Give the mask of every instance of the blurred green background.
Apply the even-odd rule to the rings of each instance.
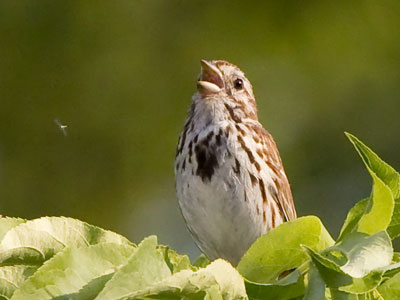
[[[8,1],[0,1],[0,214],[28,218],[50,215],[71,216],[123,234],[135,242],[150,234],[157,234],[160,241],[195,256],[198,252],[187,232],[178,208],[174,188],[173,166],[176,143],[193,93],[200,68],[199,59],[224,59],[234,63],[244,70],[253,84],[258,103],[260,120],[277,141],[292,188],[299,215],[315,214],[321,218],[332,234],[336,236],[348,210],[357,201],[370,193],[370,178],[343,133],[348,130],[358,136],[394,167],[400,170],[400,118],[400,1],[394,1],[217,1],[128,0],[106,1]],[[68,126],[66,137],[55,123],[55,119]]]

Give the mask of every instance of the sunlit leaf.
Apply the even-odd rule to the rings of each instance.
[[[394,199],[399,198],[400,196],[400,176],[398,172],[385,162],[376,154],[356,137],[350,133],[346,133],[346,135],[353,144],[369,171],[374,173],[386,185],[390,188],[392,194]]]
[[[253,282],[264,283],[275,283],[283,272],[291,270],[298,267],[308,260],[308,257],[300,245],[306,245],[318,252],[334,244],[333,240],[319,219],[314,216],[308,216],[302,217],[290,222],[284,223],[270,231],[261,237],[253,244],[240,261],[237,268],[242,275],[247,279]]]
[[[11,229],[25,222],[26,222],[26,220],[18,218],[2,217],[0,219],[0,241],[1,241],[7,232]]]
[[[206,267],[194,272],[190,270],[184,270],[173,275],[159,282],[155,283],[147,288],[133,293],[121,299],[199,299],[231,299],[235,300],[244,299],[248,299],[243,280],[239,273],[227,262],[221,259],[212,262]]]
[[[128,240],[122,236],[75,219],[62,217],[44,217],[37,219],[28,221],[12,228],[6,233],[0,243],[0,262],[11,264],[21,262],[39,265],[63,249],[68,246],[76,247],[81,246],[86,246],[101,243],[131,244]]]
[[[102,291],[95,299],[98,300],[105,300],[118,299],[143,289],[172,275],[172,273],[164,258],[164,251],[157,249],[157,238],[153,236],[142,241],[134,255],[132,255],[128,262],[117,271],[111,280],[107,283]]]
[[[190,263],[190,258],[186,255],[181,255],[177,253],[173,250],[168,247],[160,245],[157,246],[157,251],[161,252],[163,255],[165,262],[168,266],[169,267],[171,272],[174,273],[187,269],[195,269]],[[156,238],[155,235],[154,238]]]
[[[363,232],[369,234],[373,234],[386,229],[391,222],[394,208],[394,200],[400,195],[400,177],[398,173],[381,159],[369,148],[353,135],[346,133],[347,136],[357,150],[373,180],[372,192],[368,201],[364,200],[352,210],[347,218],[344,226],[341,231],[340,240],[344,233],[355,231]]]
[[[348,212],[346,219],[341,229],[341,231],[338,240],[340,240],[345,236],[350,233],[357,231],[358,225],[359,222],[362,216],[367,213],[368,208],[370,204],[371,200],[370,198],[366,198],[356,203],[354,207]]]
[[[400,273],[397,273],[397,274],[387,280],[382,284],[378,287],[378,291],[382,296],[385,299],[400,299]]]
[[[341,271],[341,266],[332,260],[316,252],[309,248],[307,248],[309,254],[312,260],[326,284],[329,287],[334,291],[339,291],[347,293],[356,294],[367,293],[374,289],[378,286],[382,279],[382,272],[376,271],[371,271],[369,274],[362,278],[353,278],[342,270]],[[342,295],[342,293],[337,293],[338,295]],[[332,295],[333,299],[336,298]]]
[[[345,256],[346,262],[342,265],[340,265],[340,269],[345,273],[355,278],[362,278],[372,271],[377,270],[381,270],[390,265],[393,255],[393,250],[390,238],[386,232],[383,231],[376,234],[369,236],[363,233],[357,232],[348,235],[332,247],[326,250],[327,253],[337,251]]]
[[[42,266],[17,289],[11,299],[14,300],[43,300],[63,296],[67,299],[82,299],[79,294],[80,291],[87,293],[96,295],[103,288],[106,281],[110,279],[113,273],[122,266],[127,263],[128,259],[134,252],[136,248],[126,244],[104,243],[95,245],[76,247],[69,247],[60,252]]]
[[[35,272],[37,268],[33,266],[17,265],[13,266],[4,266],[0,267],[0,299],[10,299],[16,289],[18,289],[21,284],[30,276]]]

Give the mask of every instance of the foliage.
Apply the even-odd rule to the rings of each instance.
[[[400,235],[400,212],[398,208],[400,192],[400,175],[353,135],[347,134],[362,159],[373,181],[372,193],[368,198],[360,201],[350,210],[337,240],[333,240],[319,219],[314,216],[307,216],[281,225],[258,239],[250,248],[236,267],[221,259],[210,262],[203,255],[192,265],[187,256],[178,254],[167,247],[158,244],[155,236],[147,237],[137,246],[122,236],[71,218],[59,217],[46,217],[28,221],[21,219],[4,217],[0,219],[0,299],[20,300],[25,299],[89,299],[104,300],[127,299],[269,299],[273,300],[368,299],[398,299],[400,295],[400,254],[393,251],[392,240]]]

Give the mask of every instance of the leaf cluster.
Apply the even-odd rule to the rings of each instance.
[[[211,262],[202,256],[192,264],[186,255],[181,255],[165,246],[158,244],[155,236],[148,237],[136,245],[120,235],[71,218],[59,217],[47,217],[31,220],[5,217],[0,219],[0,299],[20,300],[25,299],[83,300],[150,299],[258,299],[285,300],[322,300],[400,299],[400,254],[393,251],[392,240],[400,236],[400,175],[353,135],[347,134],[368,170],[373,182],[371,195],[357,203],[349,212],[337,240],[332,238],[320,220],[314,216],[302,217],[279,226],[258,239],[245,254],[236,268],[222,258]]]

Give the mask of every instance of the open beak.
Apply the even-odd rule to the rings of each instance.
[[[204,95],[213,94],[220,92],[224,85],[222,74],[217,67],[212,64],[212,63],[205,60],[201,60],[201,74],[200,79],[197,84],[199,92]]]

